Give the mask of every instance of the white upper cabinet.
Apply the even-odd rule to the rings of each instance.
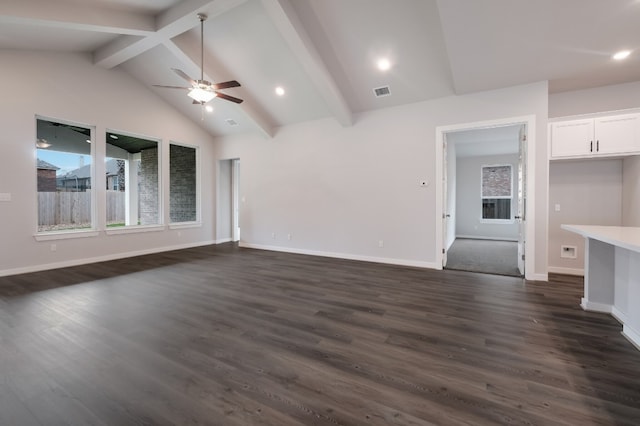
[[[640,114],[631,114],[625,115],[598,118],[594,119],[595,136],[597,153],[604,154],[633,153],[640,151],[640,140],[639,136],[640,124]]]
[[[640,154],[640,114],[628,114],[622,115],[565,121],[551,123],[551,145],[550,158],[585,158],[601,156],[623,155]]]
[[[594,138],[593,119],[583,119],[570,121],[551,123],[551,157],[568,157],[590,155]]]

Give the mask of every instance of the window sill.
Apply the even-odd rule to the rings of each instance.
[[[181,229],[194,228],[198,228],[202,226],[202,222],[183,222],[181,223],[174,223],[169,225],[169,229]]]
[[[482,224],[503,224],[505,225],[517,223],[512,219],[481,219],[478,221]]]
[[[99,236],[99,232],[95,230],[83,230],[81,231],[64,231],[41,233],[35,234],[34,237],[36,241],[43,241],[62,240],[66,239],[87,238]]]
[[[151,232],[158,232],[166,230],[164,225],[143,225],[141,226],[128,226],[113,228],[107,228],[104,232],[108,235],[117,235],[138,233]]]

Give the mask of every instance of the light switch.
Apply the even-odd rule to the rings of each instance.
[[[10,202],[11,200],[11,193],[0,193],[0,202]]]

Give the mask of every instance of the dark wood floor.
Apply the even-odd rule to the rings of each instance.
[[[85,425],[210,424],[233,425],[271,424],[348,425],[501,424],[640,425],[640,353],[620,335],[621,326],[610,316],[580,310],[581,280],[556,275],[550,283],[525,282],[518,278],[451,271],[435,271],[243,249],[227,244],[52,271],[0,278],[0,425]]]

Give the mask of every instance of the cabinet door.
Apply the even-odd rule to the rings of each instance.
[[[640,115],[636,114],[629,114],[624,115],[595,118],[595,129],[596,149],[598,154],[616,154],[640,152],[640,139],[639,135],[640,123]]]
[[[593,134],[594,134],[593,119],[576,120],[552,123],[551,126],[551,158],[562,157],[588,156],[592,154],[595,150]]]

